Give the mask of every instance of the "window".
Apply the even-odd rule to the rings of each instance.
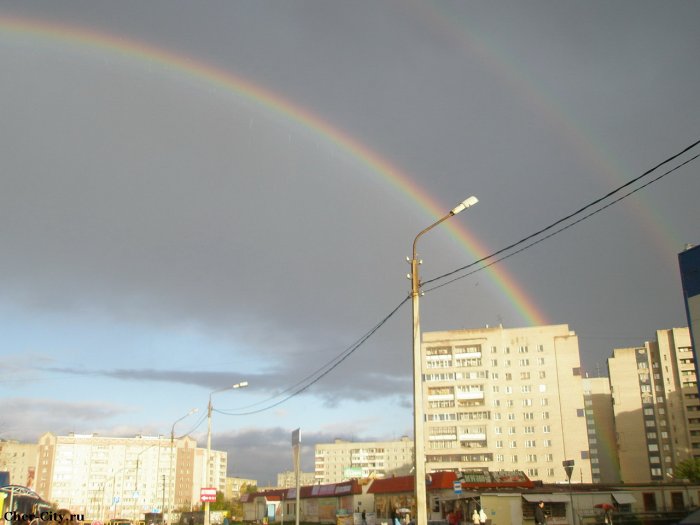
[[[496,443],[496,448],[503,448],[503,441],[501,440],[497,440]]]
[[[526,359],[520,359],[519,361],[519,365],[522,366],[529,366],[530,362],[529,363],[529,359],[525,358]]]
[[[497,427],[494,428],[494,433],[497,434],[497,435],[502,433],[502,428],[497,426]]]
[[[530,385],[522,385],[521,388],[521,393],[530,393],[532,390],[532,386]]]
[[[532,406],[533,402],[532,399],[522,399],[522,405],[523,407],[527,407]]]
[[[535,432],[535,427],[533,426],[525,426],[524,429],[524,433],[527,434],[534,434]]]
[[[552,446],[552,440],[546,439],[544,440],[543,441],[543,447],[547,448],[551,448]]]
[[[530,372],[521,372],[520,375],[520,379],[523,380],[529,380],[530,378]]]
[[[499,386],[495,385],[492,388],[492,392],[494,393],[498,393],[499,391]]]
[[[516,415],[513,413],[508,413],[508,420],[514,420],[516,419]]]
[[[495,367],[498,366],[498,360],[496,359],[491,359],[490,362],[491,362],[491,366]]]
[[[532,463],[536,463],[537,461],[537,455],[535,454],[529,454],[525,457],[527,458],[527,462]]]
[[[534,413],[530,412],[525,412],[527,413],[523,413],[523,416],[524,420],[533,420],[534,418]]]
[[[517,448],[517,441],[514,440],[509,442],[509,447],[512,448]]]
[[[510,373],[505,373],[505,379],[509,381],[510,380],[512,380],[512,374]]]
[[[548,406],[548,399],[546,398],[541,398],[541,406]]]
[[[537,351],[540,352],[544,352],[544,346],[540,344],[539,346],[538,344]]]
[[[537,365],[539,366],[543,366],[545,363],[545,359],[543,357],[539,357],[538,359],[537,357]]]
[[[546,392],[546,385],[542,384],[540,384],[539,387],[539,392],[542,393]]]
[[[546,378],[546,372],[544,370],[540,370],[542,371],[539,371],[539,378],[542,379]]]
[[[549,412],[545,411],[546,412],[542,412],[542,419],[549,419],[550,417]]]
[[[584,417],[585,414],[584,409],[577,409],[576,411],[577,417]]]
[[[536,448],[536,441],[534,440],[526,440],[525,443],[525,447],[528,448]]]
[[[514,405],[514,401],[512,399],[508,399],[507,401],[506,399],[506,405],[508,408],[512,408]]]

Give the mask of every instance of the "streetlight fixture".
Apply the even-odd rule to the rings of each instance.
[[[186,414],[175,421],[171,426],[170,441],[169,475],[168,492],[168,512],[166,516],[164,513],[165,519],[165,525],[168,525],[171,521],[174,503],[172,499],[173,473],[173,459],[174,437],[174,432],[176,424],[194,413],[198,412],[198,408],[193,408]],[[165,512],[165,506],[162,511]]]
[[[419,233],[414,239],[411,266],[411,272],[410,276],[412,283],[411,295],[412,299],[413,327],[412,335],[413,339],[413,375],[414,435],[415,478],[416,525],[428,525],[426,483],[424,439],[424,413],[422,389],[422,374],[421,341],[419,306],[420,287],[419,266],[422,262],[417,259],[417,243],[420,237],[441,223],[464,210],[472,206],[478,202],[477,197],[471,196],[459,204],[443,217]]]
[[[209,396],[208,411],[208,428],[207,443],[206,466],[206,483],[208,488],[211,484],[210,471],[211,440],[212,416],[212,412],[213,408],[212,403],[212,396],[217,393],[229,390],[243,388],[248,386],[248,381],[242,381],[235,384],[218,390],[212,391]],[[210,502],[206,500],[204,511],[204,525],[210,525]]]

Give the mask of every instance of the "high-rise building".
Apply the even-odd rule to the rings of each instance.
[[[206,485],[206,449],[198,448],[195,441],[188,437],[172,440],[164,436],[124,438],[106,437],[93,434],[58,436],[47,432],[39,438],[36,490],[43,498],[92,519],[123,517],[142,520],[144,512],[157,512],[184,509],[189,510],[200,501],[200,489]],[[226,487],[227,453],[219,451],[210,451],[210,485],[223,492]]]
[[[15,441],[0,440],[0,471],[5,471],[9,473],[9,479],[11,484],[26,486],[31,489],[35,489],[35,476],[37,461],[37,455],[38,449],[37,444],[22,443]]]
[[[616,484],[620,482],[619,458],[617,452],[615,430],[615,422],[609,378],[605,377],[590,378],[586,377],[583,381],[585,410],[589,445],[592,477],[594,483]]]
[[[696,246],[688,245],[685,250],[679,254],[679,265],[681,277],[682,287],[687,318],[696,365],[696,375],[700,375],[700,362],[697,355],[700,342],[700,246]]]
[[[521,470],[531,478],[549,482],[559,482],[567,479],[562,461],[574,460],[572,480],[591,483],[591,468],[578,342],[577,336],[566,324],[507,329],[501,327],[424,333],[422,342],[423,398],[425,418],[426,471],[457,470]]]
[[[331,444],[315,444],[315,483],[325,484],[336,483],[355,478],[375,477],[380,478],[391,475],[405,475],[409,473],[413,463],[413,441],[407,437],[403,437],[398,441],[364,442],[355,442],[337,439]]]
[[[656,341],[647,342],[642,347],[614,349],[612,357],[608,359],[621,477],[624,483],[641,483],[653,481],[665,481],[673,476],[674,468],[678,463],[695,455],[700,457],[700,401],[698,397],[695,363],[687,327],[656,331]]]

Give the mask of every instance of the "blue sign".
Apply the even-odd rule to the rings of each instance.
[[[461,494],[462,492],[462,486],[461,481],[454,481],[453,484],[453,489],[455,494]]]

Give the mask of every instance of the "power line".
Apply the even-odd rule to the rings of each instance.
[[[647,176],[662,166],[672,161],[700,144],[700,139],[678,153],[668,158],[645,172],[590,203],[584,206],[576,211],[533,233],[468,265],[461,267],[449,272],[423,282],[424,285],[440,280],[465,270],[494,257],[530,240],[585,211]],[[694,157],[663,175],[666,175],[698,157]],[[494,262],[500,261],[508,257],[503,257]],[[491,266],[490,263],[483,268]],[[563,231],[564,228],[557,231]],[[534,243],[528,246],[530,246],[538,243]],[[618,199],[615,203],[622,199]]]
[[[452,279],[428,289],[423,292],[427,293],[436,290],[463,278],[467,277],[524,251],[529,248],[542,242],[566,230],[600,212],[648,186],[700,157],[700,153],[679,165],[622,196],[599,208],[587,214],[575,221],[539,239],[534,241],[515,251],[497,259],[474,270],[458,277]],[[504,251],[504,249],[487,256],[464,267],[427,282],[432,282],[436,280],[455,273],[455,272],[470,268]],[[520,241],[511,246],[520,244],[524,241]],[[534,236],[528,236],[526,239],[532,238]]]
[[[274,408],[304,392],[336,368],[358,349],[371,337],[410,299],[408,295],[387,315],[371,329],[356,341],[331,360],[313,372],[279,393],[267,399],[239,409],[235,411],[213,410],[224,415],[239,416],[257,414]],[[558,220],[546,227],[518,241],[472,263],[424,282],[426,284],[440,280],[475,266],[526,242],[550,230],[621,191],[700,144],[698,140],[678,153],[663,161],[647,171],[576,211]],[[700,153],[664,173],[595,210],[539,239],[535,240],[519,249],[492,261],[470,272],[425,290],[425,294],[464,278],[515,255],[545,240],[566,230],[617,203],[684,166],[697,159]],[[277,401],[255,410],[243,410],[266,403],[288,393],[288,395]],[[202,419],[195,427],[201,425]]]
[[[265,407],[255,410],[243,412],[238,412],[226,411],[214,409],[218,413],[235,416],[251,415],[266,411],[277,406],[302,393],[320,380],[337,367],[358,349],[384,325],[390,318],[394,316],[403,305],[409,300],[410,296],[407,296],[386,316],[362,337],[346,349],[333,359],[311,374],[304,379],[314,378],[305,383],[303,379],[296,384],[297,387],[294,391],[294,385],[283,392],[293,391],[288,395],[282,399]],[[279,394],[267,400],[269,401],[279,396]]]

